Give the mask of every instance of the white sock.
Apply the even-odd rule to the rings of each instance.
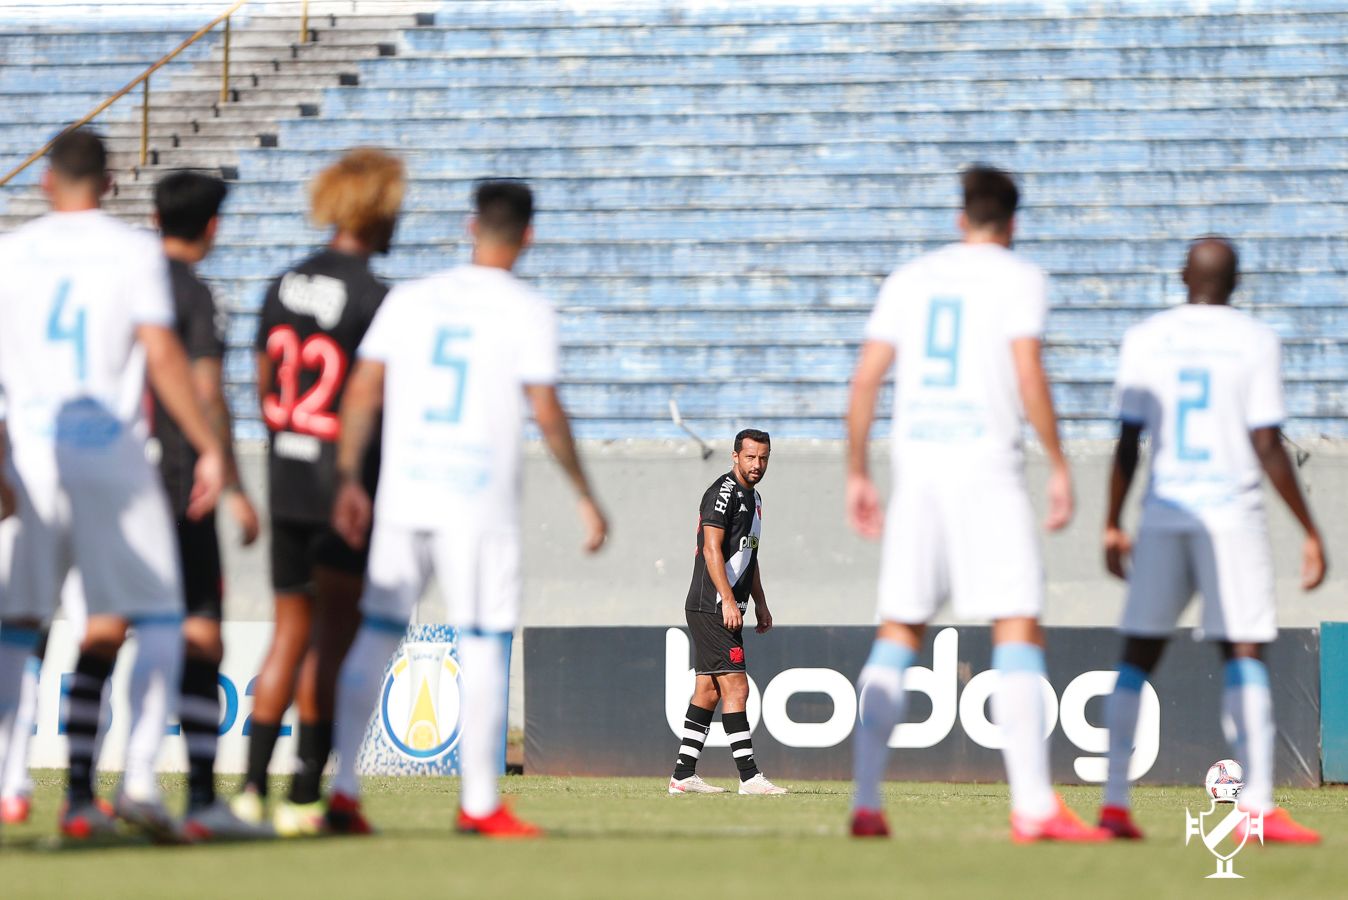
[[[877,639],[858,680],[858,723],[853,737],[854,777],[853,809],[879,810],[882,806],[880,784],[884,776],[888,753],[888,742],[893,729],[905,717],[906,697],[902,687],[905,671],[916,662],[916,653],[911,648],[889,641]]]
[[[31,795],[32,783],[29,777],[29,752],[38,704],[38,684],[42,659],[30,653],[23,670],[17,707],[11,725],[7,731],[9,739],[4,758],[3,773],[0,777],[0,797],[9,798]]]
[[[1130,788],[1128,771],[1135,738],[1140,706],[1141,690],[1148,677],[1140,668],[1127,663],[1120,663],[1117,682],[1105,705],[1105,723],[1108,730],[1108,773],[1102,802],[1106,806],[1128,808]]]
[[[1236,759],[1243,767],[1245,785],[1240,794],[1240,807],[1255,812],[1265,812],[1273,810],[1273,763],[1276,728],[1273,716],[1270,684],[1266,665],[1259,660],[1251,658],[1233,658],[1224,666],[1225,684],[1223,695],[1223,728]]]
[[[360,780],[357,772],[360,750],[377,703],[385,669],[406,630],[405,626],[367,616],[344,662],[338,678],[334,730],[334,746],[337,756],[337,767],[332,784],[332,791],[355,798],[360,796]]]
[[[145,802],[158,798],[160,792],[156,776],[156,767],[169,718],[175,713],[181,675],[183,645],[181,620],[149,621],[135,624],[137,655],[129,680],[131,722],[127,745],[122,790],[130,799]]]
[[[993,715],[1003,735],[1003,754],[1010,788],[1012,811],[1017,814],[1036,821],[1052,815],[1057,810],[1057,799],[1050,780],[1048,746],[1044,737],[1045,713],[1041,683],[1045,670],[1043,652],[1037,645],[1026,643],[1002,643],[993,649],[993,667],[999,672],[999,684],[993,698]]]
[[[491,814],[499,807],[498,780],[504,747],[507,708],[508,672],[508,655],[512,635],[508,632],[488,634],[459,632],[458,653],[463,672],[464,694],[463,708],[464,722],[460,746],[461,789],[460,806],[468,816],[480,817]]]
[[[13,626],[2,626],[0,630],[0,767],[4,766],[17,712],[19,708],[24,667],[38,641],[38,632],[34,629],[20,628]]]

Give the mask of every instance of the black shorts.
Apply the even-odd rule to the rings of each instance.
[[[326,524],[273,521],[271,532],[272,586],[277,593],[312,593],[314,567],[320,565],[348,574],[364,575],[369,549],[357,550],[351,547]]]
[[[185,602],[185,614],[190,617],[202,617],[217,620],[222,619],[223,596],[222,564],[215,518],[213,513],[196,522],[184,517],[176,521],[177,538],[181,564]]]
[[[721,614],[686,610],[686,617],[692,639],[695,671],[697,675],[706,675],[746,671],[742,628],[732,631],[724,626]]]

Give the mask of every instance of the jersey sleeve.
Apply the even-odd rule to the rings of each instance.
[[[1148,395],[1138,357],[1137,337],[1131,332],[1127,332],[1124,337],[1120,351],[1119,364],[1114,387],[1113,403],[1115,416],[1123,423],[1135,425],[1145,425]]]
[[[554,385],[558,379],[558,333],[556,315],[550,304],[540,298],[535,302],[527,323],[522,323],[518,336],[520,341],[518,371],[521,383],[533,385]]]
[[[225,342],[216,305],[210,290],[202,285],[190,300],[185,310],[180,306],[180,326],[183,336],[183,342],[190,360],[223,358],[225,350]]]
[[[384,363],[389,362],[396,353],[396,321],[401,303],[402,293],[395,289],[383,301],[378,307],[359,345],[357,352],[358,357]]]
[[[125,272],[131,320],[133,325],[146,325],[174,327],[175,315],[167,260],[155,238],[147,236],[141,241],[136,253],[127,262]]]
[[[1268,333],[1263,339],[1254,363],[1246,405],[1246,422],[1249,429],[1254,429],[1280,426],[1287,419],[1281,369],[1281,344],[1276,334]]]
[[[875,305],[865,327],[865,340],[883,342],[898,347],[900,332],[900,305],[902,297],[902,279],[899,273],[894,273],[888,277],[882,285]]]
[[[1047,277],[1043,271],[1036,267],[1029,270],[1012,302],[1008,304],[1006,323],[1007,337],[1012,340],[1027,338],[1041,339],[1044,335],[1048,308],[1048,284]]]
[[[730,526],[730,511],[729,504],[722,499],[720,490],[721,481],[707,490],[702,500],[700,511],[700,527],[709,525],[717,527],[728,531]]]

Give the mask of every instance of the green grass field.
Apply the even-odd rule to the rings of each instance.
[[[1199,843],[1184,847],[1184,806],[1207,808],[1199,789],[1142,789],[1136,795],[1138,819],[1150,836],[1143,844],[1014,847],[1008,840],[1004,785],[891,784],[888,793],[893,840],[856,842],[844,835],[848,786],[837,782],[797,783],[786,797],[667,797],[662,780],[513,777],[504,783],[517,810],[551,831],[541,842],[508,843],[461,837],[451,832],[457,785],[453,779],[368,779],[367,809],[382,833],[372,838],[325,838],[286,842],[162,848],[131,839],[110,847],[62,846],[54,839],[59,777],[41,772],[34,816],[28,825],[6,829],[0,842],[0,898],[205,898],[559,898],[796,898],[923,897],[1144,898],[1201,896],[1348,897],[1348,794],[1337,789],[1280,791],[1278,801],[1327,835],[1320,848],[1250,847],[1235,859],[1244,882],[1208,882],[1214,860]],[[1063,795],[1078,811],[1094,813],[1098,790],[1068,787]]]

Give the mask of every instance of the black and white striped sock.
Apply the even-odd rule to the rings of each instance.
[[[113,669],[114,660],[84,653],[79,657],[67,697],[65,718],[69,758],[69,772],[67,796],[71,810],[92,802],[95,795],[93,781],[96,745],[104,686]]]
[[[211,661],[187,656],[184,661],[181,683],[179,718],[186,744],[189,764],[189,809],[194,811],[211,806],[215,802],[214,773],[220,715],[218,689],[218,665]]]
[[[728,737],[741,782],[747,781],[759,774],[753,755],[750,727],[748,721],[747,712],[741,711],[736,713],[723,713],[722,722]]]
[[[690,704],[686,714],[681,743],[673,775],[676,780],[682,780],[693,776],[711,724],[714,711]]]

